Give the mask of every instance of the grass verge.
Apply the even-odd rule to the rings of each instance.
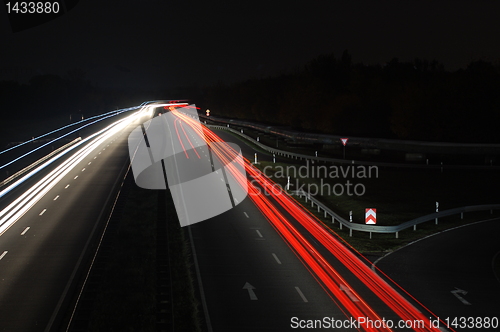
[[[354,166],[319,163],[314,164],[296,163],[295,164],[262,162],[256,166],[283,188],[286,186],[288,174],[290,175],[291,191],[299,187],[313,194],[317,199],[348,220],[352,210],[354,223],[364,223],[365,208],[377,208],[377,225],[397,225],[415,218],[435,212],[435,204],[439,201],[439,211],[469,205],[498,203],[495,193],[500,183],[500,175],[492,171],[476,170],[449,170],[442,172],[438,170],[419,170],[378,167],[369,171],[367,166],[358,166],[351,172]],[[410,229],[400,232],[397,240],[394,234],[373,233],[370,240],[370,233],[354,232],[352,238],[347,228],[340,230],[338,222],[332,225],[330,217],[324,218],[323,212],[319,213],[301,198],[297,200],[307,208],[343,239],[361,252],[377,252],[391,250],[422,237],[452,227],[476,221],[480,218],[486,219],[491,217],[490,211],[464,214],[463,220],[459,215],[441,218],[437,225],[432,221],[418,225],[416,230]],[[364,167],[364,173],[359,167]],[[358,191],[354,190],[358,184]]]
[[[145,190],[136,186],[132,181],[128,181],[129,191],[124,199],[124,207],[120,212],[119,221],[115,234],[107,245],[111,245],[113,250],[109,250],[99,283],[99,292],[93,304],[88,327],[88,331],[156,331],[169,330],[172,325],[176,331],[201,331],[198,307],[191,267],[190,245],[180,225],[169,193],[165,196],[166,191]],[[168,285],[166,292],[166,301],[161,301],[165,291],[163,284]],[[167,266],[168,273],[162,273],[160,265]],[[162,306],[162,302],[168,302],[167,306]],[[160,279],[166,276],[166,280]]]

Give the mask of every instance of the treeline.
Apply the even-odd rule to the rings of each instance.
[[[296,72],[267,78],[255,79],[230,85],[220,84],[205,90],[203,106],[211,109],[213,115],[241,118],[288,126],[308,131],[342,135],[436,141],[471,142],[500,142],[500,131],[496,128],[500,122],[500,68],[483,61],[473,61],[466,68],[453,72],[445,71],[444,66],[436,61],[416,59],[412,62],[402,62],[395,58],[383,66],[375,65],[353,64],[351,56],[346,50],[339,59],[332,54],[318,57]]]

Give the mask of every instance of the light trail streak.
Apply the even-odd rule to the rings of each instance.
[[[2,154],[22,146],[29,143],[37,140],[62,130],[90,120],[111,114],[116,113],[114,115],[118,114],[139,108],[139,106],[135,106],[130,108],[117,110],[94,116],[84,119],[59,128],[39,136],[32,138],[32,139],[14,146],[5,150],[1,151],[0,154]]]
[[[320,224],[291,197],[282,190],[275,192],[276,184],[251,165],[249,161],[245,160],[246,171],[261,186],[265,189],[267,193],[311,234],[372,292],[390,308],[398,316],[405,321],[421,321],[425,325],[421,327],[415,327],[414,331],[440,331],[439,328],[432,327],[426,317],[377,274],[375,273],[351,251]],[[375,312],[331,265],[326,259],[317,252],[314,248],[261,191],[242,174],[233,168],[228,167],[238,181],[247,181],[249,196],[262,213],[292,249],[304,264],[321,282],[342,304],[353,317],[367,317],[374,321],[381,319]],[[199,136],[204,138],[221,160],[227,163],[236,152],[230,148],[224,148],[224,144],[210,144],[210,142],[223,142],[220,138],[207,128],[203,126],[203,130],[197,130],[197,122],[178,111],[172,110],[173,114],[197,131]],[[358,301],[354,301],[340,288],[345,286]],[[365,331],[389,331],[389,328],[374,329],[364,326]]]
[[[188,142],[190,145],[192,149],[195,153],[197,155],[198,159],[201,159],[200,155],[199,155],[187,134],[183,126],[182,127],[182,122],[180,122],[180,126],[184,134],[184,135],[188,141]]]
[[[189,156],[187,152],[180,136],[179,133],[177,125],[177,119],[174,121],[174,125],[175,129],[178,139],[178,140],[181,145],[187,159],[189,159]]]
[[[27,156],[38,150],[59,140],[84,128],[101,121],[108,118],[109,118],[117,115],[121,113],[115,113],[117,114],[112,114],[96,120],[79,127],[69,132],[42,145],[26,153],[25,153],[18,157],[1,166],[0,165],[0,169],[2,169]]]
[[[145,114],[139,111],[123,119],[117,121],[103,129],[97,132],[75,145],[72,149],[85,143],[83,147],[72,155],[13,201],[0,212],[0,236],[7,230],[18,220],[32,207],[52,188],[81,162],[85,158],[107,140],[122,130],[128,125]],[[35,173],[45,166],[43,165],[29,173]],[[15,186],[21,181],[25,180],[21,179],[9,187]],[[32,174],[28,174],[23,177],[30,177]],[[8,188],[1,192],[8,190]]]

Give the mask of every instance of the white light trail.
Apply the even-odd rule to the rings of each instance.
[[[134,121],[140,119],[144,114],[139,111],[131,115],[114,123],[83,140],[71,148],[72,150],[79,146],[86,144],[77,151],[53,170],[46,175],[34,185],[13,201],[5,208],[0,213],[0,236],[17,221],[51,189],[80,163],[84,159],[97,148]],[[40,170],[37,168],[23,177],[23,178],[31,176],[31,173],[35,173]],[[16,186],[25,179],[20,179],[8,187]],[[0,198],[6,192],[12,190],[7,188],[0,192]],[[38,168],[43,168],[44,164]]]

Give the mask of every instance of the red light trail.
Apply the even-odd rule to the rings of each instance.
[[[249,197],[307,268],[320,283],[324,289],[329,291],[330,296],[335,302],[339,301],[348,312],[350,316],[356,319],[362,317],[373,322],[380,322],[386,319],[379,316],[375,311],[349,284],[345,278],[329,263],[279,210],[278,206],[282,207],[285,211],[297,221],[374,294],[402,320],[406,322],[422,322],[419,326],[414,327],[414,331],[442,331],[438,328],[431,326],[428,318],[385,281],[337,238],[314,216],[287,193],[281,189],[276,192],[276,184],[257,169],[245,158],[245,166],[247,173],[254,179],[251,181],[230,163],[237,153],[219,137],[213,132],[204,126],[200,127],[198,122],[175,109],[171,112],[198,133],[224,163],[228,165],[235,178],[241,183],[246,181]],[[366,331],[393,331],[389,326],[375,326],[366,324],[359,327]],[[261,186],[266,194],[262,194]]]

